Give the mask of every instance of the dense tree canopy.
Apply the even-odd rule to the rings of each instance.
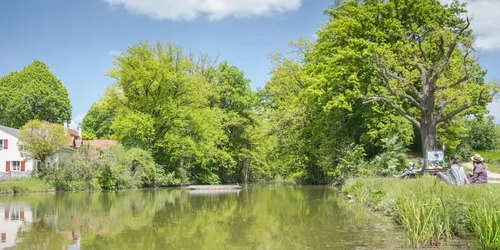
[[[34,119],[49,121],[55,123],[62,123],[64,120],[69,121],[71,118],[71,106],[67,91],[60,81],[50,72],[48,67],[43,63],[39,61],[35,61],[18,72],[13,72],[6,76],[0,78],[0,107],[2,111],[0,114],[0,124],[9,127],[19,128],[29,121]]]
[[[249,86],[249,81],[239,69],[225,62],[217,63],[202,55],[184,54],[180,48],[172,44],[167,45],[142,43],[130,47],[116,59],[109,73],[116,81],[98,102],[93,105],[83,122],[83,130],[89,137],[119,139],[125,146],[142,148],[152,153],[157,164],[163,165],[163,170],[186,182],[214,183],[258,180],[281,177],[314,184],[337,182],[341,183],[348,177],[373,174],[388,175],[401,169],[406,163],[405,150],[410,148],[418,150],[434,149],[443,142],[452,150],[472,136],[470,123],[464,122],[471,114],[481,117],[487,112],[486,107],[496,93],[497,86],[484,80],[485,72],[477,62],[478,54],[472,44],[473,37],[463,4],[456,0],[447,5],[435,0],[336,1],[335,8],[324,11],[331,19],[319,29],[316,43],[303,38],[291,43],[292,53],[288,55],[278,52],[271,56],[272,63],[271,76],[264,89],[253,93]]]
[[[256,141],[263,133],[258,132],[260,124],[253,109],[258,103],[258,98],[249,86],[249,80],[245,78],[241,71],[225,62],[217,64],[204,55],[184,55],[180,47],[170,44],[164,46],[159,43],[155,45],[143,43],[132,46],[115,60],[115,67],[110,70],[109,75],[117,80],[116,85],[109,88],[99,102],[94,104],[83,121],[84,131],[99,138],[114,138],[120,140],[125,146],[138,147],[153,152],[156,162],[164,166],[167,172],[175,171],[180,178],[205,183],[233,182],[251,180],[256,176],[268,175],[264,160],[258,158],[265,153],[256,153],[262,146]]]

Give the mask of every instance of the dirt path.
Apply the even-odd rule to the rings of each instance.
[[[493,173],[488,170],[487,169],[488,174],[488,178],[491,178],[500,179],[500,174],[498,173]],[[468,169],[473,170],[473,166],[471,162],[467,162],[469,163],[462,163],[463,166]],[[488,183],[491,183],[500,184],[500,181],[494,180],[488,180]]]

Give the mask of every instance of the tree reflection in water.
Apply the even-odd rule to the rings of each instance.
[[[23,202],[29,206],[33,213],[33,219],[25,231],[18,231],[16,249],[62,249],[112,249],[321,249],[329,248],[334,249],[376,248],[381,249],[400,248],[403,241],[401,233],[393,229],[390,222],[382,218],[368,214],[366,210],[344,200],[337,192],[325,187],[271,186],[262,187],[254,185],[237,192],[210,194],[193,193],[183,189],[141,190],[111,192],[40,194],[6,197],[2,197],[3,203]]]

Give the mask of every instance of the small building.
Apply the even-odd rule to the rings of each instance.
[[[0,126],[0,180],[5,179],[8,172],[9,178],[26,177],[36,168],[37,161],[25,159],[21,155],[17,145],[19,134],[20,133],[18,129],[2,126]],[[60,158],[68,154],[78,147],[81,140],[80,133],[68,127],[67,122],[63,122],[67,132],[72,138],[71,144],[62,148],[48,160],[51,163],[58,163]],[[45,121],[41,122],[47,125],[51,125],[52,123]]]
[[[34,169],[35,165],[35,161],[31,160],[24,159],[21,155],[18,149],[17,144],[19,133],[18,129],[11,128],[3,126],[0,126],[0,178],[7,173],[11,173],[19,175],[23,175],[30,172]]]

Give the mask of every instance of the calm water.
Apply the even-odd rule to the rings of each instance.
[[[0,228],[1,238],[0,249],[198,249],[401,249],[404,241],[403,234],[386,219],[370,213],[353,203],[349,203],[335,191],[324,187],[270,186],[252,186],[237,192],[218,194],[193,193],[182,189],[174,189],[150,191],[145,190],[115,192],[38,194],[15,196],[0,196]]]

